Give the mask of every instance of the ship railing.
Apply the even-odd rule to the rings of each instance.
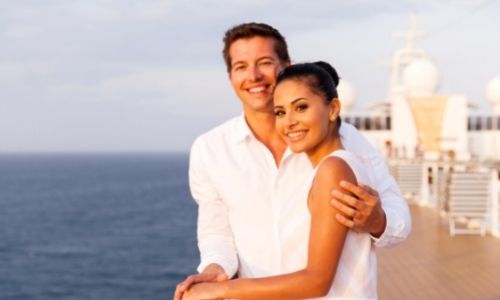
[[[500,180],[497,168],[475,162],[471,163],[466,163],[450,161],[405,160],[399,159],[388,161],[389,169],[397,182],[404,197],[411,204],[435,207],[437,212],[443,217],[443,221],[449,223],[450,235],[478,233],[484,235],[487,230],[496,237],[500,237]]]

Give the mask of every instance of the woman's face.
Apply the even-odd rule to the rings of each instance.
[[[276,126],[277,130],[280,135],[294,152],[305,152],[309,155],[317,150],[328,137],[334,127],[334,122],[331,122],[338,116],[338,101],[327,102],[323,97],[313,92],[309,86],[301,80],[290,79],[281,82],[276,88],[274,92],[274,110],[276,117]]]

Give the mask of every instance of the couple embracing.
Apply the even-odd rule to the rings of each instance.
[[[391,247],[404,240],[411,230],[411,221],[408,208],[382,158],[354,127],[341,121],[339,114],[342,99],[338,99],[336,87],[340,79],[335,69],[325,62],[291,64],[285,39],[277,30],[267,24],[257,23],[245,23],[229,29],[225,34],[223,54],[231,84],[243,106],[243,114],[226,122],[197,138],[191,149],[189,177],[192,195],[199,205],[198,218],[198,243],[201,259],[197,274],[189,276],[177,286],[174,299],[302,299],[313,298],[336,299],[377,299],[375,247]]]

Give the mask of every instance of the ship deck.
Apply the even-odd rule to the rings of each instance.
[[[378,291],[380,300],[401,299],[451,299],[500,299],[500,239],[487,235],[483,237],[476,235],[458,235],[452,238],[449,234],[447,218],[440,217],[436,209],[424,207],[411,206],[413,229],[409,238],[400,245],[394,248],[377,250],[378,262]]]

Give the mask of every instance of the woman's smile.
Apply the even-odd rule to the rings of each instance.
[[[307,133],[307,130],[294,130],[296,131],[291,131],[286,133],[286,135],[287,137],[290,142],[295,142],[300,140],[304,138]]]

